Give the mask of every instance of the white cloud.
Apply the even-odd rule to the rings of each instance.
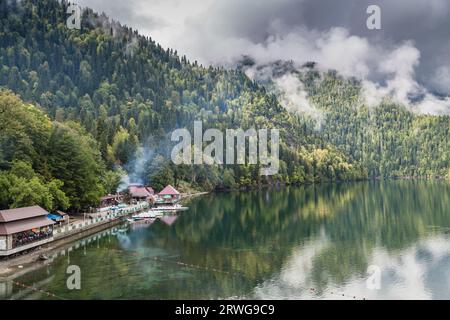
[[[450,66],[443,66],[436,69],[432,77],[431,81],[434,86],[438,91],[443,92],[449,92],[450,90]]]
[[[292,112],[305,114],[311,117],[315,120],[316,124],[316,129],[320,129],[324,117],[322,113],[317,109],[311,105],[306,92],[303,84],[298,78],[291,74],[286,74],[276,79],[275,78],[274,82],[278,89],[282,91],[281,98],[281,104],[288,110]]]
[[[316,61],[322,69],[335,69],[344,76],[362,79],[368,105],[376,104],[385,95],[390,95],[396,102],[413,105],[412,109],[418,112],[450,114],[450,108],[446,99],[441,100],[434,96],[417,80],[420,76],[416,71],[436,67],[430,65],[430,47],[440,44],[428,42],[435,35],[438,40],[440,32],[433,32],[438,28],[443,28],[450,11],[444,0],[432,0],[427,4],[414,0],[415,6],[405,1],[381,2],[384,34],[373,36],[364,29],[365,23],[360,26],[361,32],[353,25],[353,20],[365,21],[365,10],[361,10],[361,16],[351,17],[339,8],[341,15],[333,9],[334,3],[326,0],[317,3],[306,0],[282,0],[278,1],[262,0],[245,2],[234,0],[152,0],[148,1],[134,0],[127,4],[114,0],[79,0],[79,3],[103,10],[148,35],[166,47],[172,47],[189,58],[205,64],[232,66],[244,55],[252,56],[260,64],[267,64],[277,60],[293,60],[298,66],[307,61]],[[430,87],[440,88],[442,92],[450,92],[450,61],[440,54],[441,65],[429,82]],[[406,38],[398,40],[399,34],[408,32],[411,28],[418,31],[417,39]],[[423,17],[416,26],[415,22],[426,10],[435,18]],[[411,102],[410,96],[424,96],[423,102]],[[422,49],[426,52],[425,66],[421,64]],[[317,16],[313,26],[309,16]],[[352,2],[347,0],[346,5],[350,8]],[[333,12],[341,18],[332,17]]]
[[[380,103],[383,97],[390,96],[394,102],[405,105],[409,105],[412,111],[424,114],[432,114],[437,115],[450,114],[450,98],[440,98],[432,94],[415,80],[415,68],[419,65],[420,53],[411,43],[407,42],[400,47],[385,55],[380,56],[378,68],[381,73],[385,76],[386,82],[384,86],[377,83],[365,80],[363,83],[363,91],[367,102],[370,106],[374,106]],[[411,101],[410,96],[423,96],[417,101]]]

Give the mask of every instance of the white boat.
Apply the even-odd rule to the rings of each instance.
[[[164,216],[164,215],[163,211],[157,210],[152,210],[152,212],[155,216],[156,217],[160,217]]]
[[[132,219],[136,221],[139,220],[148,219],[152,219],[161,216],[163,216],[163,212],[161,211],[154,210],[150,210],[146,212],[145,212],[135,215],[132,216]]]
[[[182,211],[190,209],[187,207],[185,207],[179,204],[173,204],[175,205],[158,206],[154,208],[153,208],[149,210],[160,211]]]

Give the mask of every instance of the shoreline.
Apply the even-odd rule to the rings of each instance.
[[[211,192],[207,191],[204,191],[202,192],[189,193],[183,194],[182,192],[181,197],[182,197],[180,201],[180,202],[189,200],[193,198],[208,194]]]
[[[315,182],[291,183],[282,182],[261,184],[255,185],[238,187],[234,188],[227,188],[215,189],[209,192],[203,192],[206,193],[214,193],[242,191],[247,191],[258,190],[266,188],[295,186],[296,187],[316,185],[327,184],[350,183],[364,182],[385,181],[446,181],[450,182],[450,178],[443,176],[411,176],[389,177],[379,177],[373,177],[350,180],[330,180]]]
[[[52,253],[59,250],[62,247],[81,239],[88,237],[93,234],[97,233],[115,226],[124,222],[124,218],[130,216],[130,214],[127,215],[119,216],[115,218],[79,231],[80,232],[71,233],[67,234],[39,247],[31,249],[30,251],[22,253],[21,255],[10,258],[6,257],[0,260],[0,280],[8,280],[12,276],[18,274],[17,277],[27,272],[34,267],[37,266],[45,265],[46,260],[40,260],[40,256]],[[210,192],[195,192],[197,193],[182,194],[182,197],[180,201],[187,201],[196,197],[208,194]]]
[[[7,280],[24,274],[34,269],[45,265],[49,260],[40,260],[40,256],[49,254],[49,255],[74,242],[81,239],[86,238],[94,234],[123,223],[125,218],[132,214],[126,214],[103,222],[97,225],[94,225],[87,229],[85,229],[59,237],[48,243],[17,256],[10,258],[6,257],[0,260],[0,280]],[[284,183],[268,184],[231,189],[225,189],[209,191],[201,191],[193,193],[182,193],[180,202],[188,201],[194,198],[212,193],[260,190],[266,188],[296,186],[305,186],[319,184],[325,184],[365,182],[376,182],[389,180],[394,181],[399,181],[403,180],[410,181],[448,181],[448,179],[441,177],[401,177],[391,178],[373,177],[373,178],[345,181],[324,181],[315,183],[289,184]]]
[[[120,218],[100,224],[86,230],[83,230],[78,233],[71,234],[53,241],[40,247],[35,248],[19,256],[11,258],[6,258],[0,261],[0,280],[8,280],[12,276],[18,274],[20,275],[26,273],[35,266],[43,266],[48,261],[39,259],[41,255],[50,255],[59,250],[64,246],[94,234],[122,223],[124,222],[121,216]]]

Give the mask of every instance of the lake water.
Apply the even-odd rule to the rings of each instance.
[[[450,184],[445,182],[407,181],[369,182],[269,189],[260,191],[211,194],[194,199],[189,204],[190,210],[147,224],[123,225],[75,243],[70,252],[66,249],[46,265],[29,272],[18,270],[24,274],[0,283],[0,299],[55,299],[44,291],[65,299],[215,299],[219,298],[252,299],[450,299]],[[71,265],[79,266],[81,273],[81,290],[68,290],[66,269]],[[33,286],[42,292],[22,286]]]

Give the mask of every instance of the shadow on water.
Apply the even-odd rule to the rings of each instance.
[[[335,298],[335,292],[347,292],[351,295],[369,298],[450,298],[449,280],[450,276],[450,186],[447,182],[414,181],[390,181],[383,182],[346,183],[240,192],[213,194],[194,199],[189,204],[191,210],[181,213],[176,219],[123,227],[123,232],[109,233],[95,241],[82,245],[63,256],[59,256],[47,266],[16,278],[21,283],[32,284],[66,299],[161,299],[260,298]],[[0,298],[22,299],[26,298],[47,299],[45,294],[6,283],[0,283]],[[81,290],[67,290],[67,265],[78,265],[81,270]],[[382,278],[380,290],[369,290],[366,285],[367,270],[370,265],[380,266]]]

